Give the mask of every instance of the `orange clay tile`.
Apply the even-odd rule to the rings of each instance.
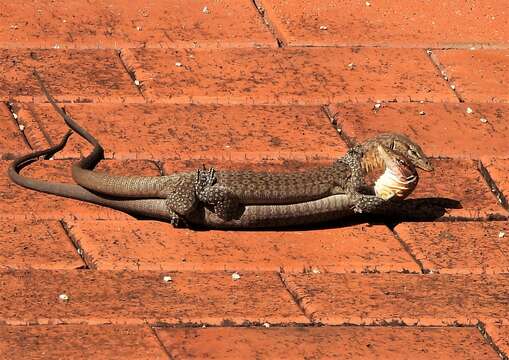
[[[491,179],[491,180],[501,194],[498,194],[496,189],[493,189],[494,193],[498,200],[498,201],[502,203],[504,207],[509,210],[507,199],[509,199],[509,159],[492,159],[483,164],[486,168]]]
[[[0,47],[93,48],[156,47],[215,47],[276,46],[276,42],[263,22],[254,5],[248,0],[228,0],[219,2],[182,0],[159,2],[138,1],[134,2],[122,0],[88,2],[75,0],[46,3],[34,0],[17,3],[6,2],[3,6],[3,20],[0,29]]]
[[[74,269],[84,266],[84,264],[60,223],[56,221],[12,221],[0,220],[0,268],[16,268],[20,269],[27,268],[52,269]]]
[[[53,95],[58,101],[97,102],[142,102],[143,99],[124,67],[116,51],[111,49],[77,50],[21,49],[0,49],[0,70],[4,84],[0,90],[0,99],[12,99],[20,101],[28,101],[47,102],[32,73],[33,69],[37,69]]]
[[[497,354],[485,342],[478,330],[473,327],[468,328],[398,327],[345,327],[259,328],[223,328],[189,329],[162,328],[157,330],[157,334],[174,360],[194,358],[203,359],[311,359],[330,358],[353,359],[391,359],[395,360],[412,359],[428,359],[431,353],[434,359],[498,359]]]
[[[292,46],[310,45],[315,46],[353,46],[357,45],[370,46],[416,47],[464,47],[479,43],[507,46],[509,37],[509,31],[505,21],[509,15],[505,3],[494,0],[466,3],[460,0],[440,2],[424,2],[416,0],[404,1],[379,0],[371,1],[358,1],[350,0],[338,2],[332,1],[317,2],[300,0],[256,0],[266,11],[265,19],[274,27],[285,42]]]
[[[10,161],[0,161],[0,197],[2,201],[0,205],[0,219],[7,219],[25,220],[42,219],[134,219],[125,213],[99,206],[30,190],[19,186],[11,182],[7,175],[7,171]],[[53,182],[73,183],[71,172],[72,161],[53,161],[47,160],[34,163],[21,173],[26,176]],[[120,175],[134,174],[154,176],[159,174],[157,167],[152,163],[145,161],[104,161],[99,164],[98,171],[107,171]]]
[[[238,280],[232,279],[232,272],[186,272],[124,271],[120,272],[87,270],[63,271],[34,270],[30,271],[11,271],[0,272],[3,299],[0,314],[0,322],[11,325],[76,323],[83,324],[137,324],[186,323],[218,325],[224,323],[240,325],[246,323],[304,323],[308,322],[285,288],[277,273],[270,272],[252,273],[241,273]]]
[[[502,355],[506,357],[509,356],[509,326],[504,326],[492,324],[488,324],[486,327],[486,331],[491,340],[498,351]]]
[[[449,103],[441,104],[434,103],[414,104],[407,104],[385,103],[380,105],[370,104],[348,104],[331,106],[330,111],[334,116],[343,135],[356,142],[361,142],[380,133],[387,132],[396,132],[405,134],[418,143],[428,156],[479,159],[495,157],[509,157],[509,142],[505,136],[509,131],[507,119],[509,115],[509,106],[505,104],[453,104]]]
[[[417,187],[410,197],[411,202],[418,198],[417,212],[409,215],[417,215],[421,212],[426,214],[435,212],[436,218],[483,219],[506,217],[506,212],[497,202],[496,198],[491,194],[489,186],[485,182],[473,161],[467,160],[432,160],[435,168],[433,172],[420,171],[420,180]]]
[[[123,359],[158,360],[167,359],[165,352],[161,347],[152,330],[147,326],[111,325],[63,325],[43,326],[0,326],[0,357],[6,359],[33,359],[37,358],[54,359],[84,359],[88,358],[101,359]]]
[[[508,246],[509,146],[508,35],[506,3],[493,0],[407,1],[199,0],[145,1],[0,1],[0,325],[0,358],[84,358],[123,359],[242,358],[449,359],[495,359],[509,356]],[[6,171],[12,157],[57,143],[67,127],[46,100],[31,73],[37,67],[59,104],[103,143],[107,158],[97,169],[120,175],[157,175],[207,166],[219,169],[293,172],[329,163],[344,154],[350,141],[362,141],[380,132],[401,131],[422,145],[437,169],[432,173],[420,172],[420,182],[411,198],[402,204],[402,217],[366,218],[319,227],[258,231],[195,231],[173,228],[168,223],[136,219],[122,212],[19,188],[8,180]],[[92,149],[75,133],[55,161],[36,161],[23,173],[42,179],[71,182],[71,164]]]
[[[29,151],[27,144],[23,141],[22,133],[8,108],[5,103],[0,103],[0,159],[11,159],[24,153]]]
[[[457,101],[456,97],[441,78],[424,51],[419,49],[337,48],[287,48],[283,49],[254,49],[192,50],[129,49],[122,52],[122,57],[127,65],[132,68],[146,98],[151,101],[177,103],[250,104],[294,104],[309,105],[345,101],[389,100],[408,101]]]
[[[70,226],[71,237],[79,244],[88,263],[98,269],[171,270],[214,271],[218,270],[247,271],[259,270],[310,271],[358,272],[367,271],[405,271],[420,272],[420,269],[386,227],[362,225],[333,229],[290,231],[266,231],[262,232],[246,231],[205,231],[197,232],[185,229],[174,229],[171,225],[158,222],[93,221],[77,221]]]
[[[425,270],[433,272],[448,273],[509,273],[509,257],[505,254],[509,254],[509,223],[504,221],[492,221],[490,222],[462,222],[404,223],[397,226],[395,230],[418,261],[422,263]]]
[[[434,52],[437,60],[449,78],[449,82],[455,86],[455,90],[460,97],[467,102],[482,102],[505,103],[509,103],[509,94],[508,90],[509,82],[509,50],[454,50],[442,50]]]
[[[81,104],[65,106],[66,111],[78,122],[98,139],[104,148],[106,158],[125,159],[167,159],[183,161],[191,158],[246,162],[258,162],[262,160],[282,161],[287,160],[312,161],[336,158],[345,153],[347,148],[336,132],[325,112],[318,106],[309,107],[289,106],[274,107],[264,106],[242,106],[147,104]],[[23,105],[18,114],[25,125],[25,132],[31,144],[37,144],[38,149],[47,146],[46,135],[54,143],[58,142],[68,128],[63,121],[48,104]],[[74,134],[69,144],[58,156],[63,158],[78,157],[80,153],[90,151],[80,146],[84,141]]]
[[[352,324],[361,325],[394,323],[401,323],[407,325],[475,325],[480,320],[489,323],[500,322],[509,323],[509,310],[507,297],[500,295],[509,292],[509,278],[505,275],[457,275],[376,274],[334,274],[284,274],[283,278],[290,291],[303,308],[305,313],[315,322],[326,324]]]

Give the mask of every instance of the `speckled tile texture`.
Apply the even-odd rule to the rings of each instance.
[[[509,111],[509,33],[507,4],[498,0],[398,1],[211,0],[0,1],[0,289],[0,359],[326,359],[508,359],[509,353]],[[332,163],[355,145],[384,132],[400,132],[415,141],[431,159],[435,171],[419,171],[419,183],[409,198],[399,205],[400,213],[342,219],[320,226],[234,231],[176,228],[166,222],[142,218],[105,207],[25,189],[12,182],[6,172],[16,157],[57,144],[68,129],[61,117],[48,102],[32,73],[37,69],[59,106],[99,140],[105,153],[95,170],[114,175],[158,176],[204,168],[293,173]],[[49,159],[39,158],[21,171],[24,176],[67,184],[74,183],[71,167],[93,149],[79,134],[72,134],[64,149]]]

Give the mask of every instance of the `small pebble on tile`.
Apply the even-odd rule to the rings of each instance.
[[[236,272],[231,275],[231,276],[234,281],[236,281],[240,279],[241,278],[240,274],[239,274]]]

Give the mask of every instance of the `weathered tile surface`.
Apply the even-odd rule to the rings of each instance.
[[[498,201],[500,202],[509,210],[507,200],[509,197],[509,159],[492,159],[484,164],[489,174],[489,176],[496,186],[501,193],[502,194],[496,194]]]
[[[418,272],[421,270],[405,251],[387,228],[380,226],[369,227],[364,225],[334,229],[280,232],[272,231],[257,232],[213,231],[198,232],[182,229],[174,229],[170,225],[157,222],[89,221],[82,222],[78,221],[73,224],[70,231],[73,237],[81,246],[85,257],[99,269],[179,270],[212,271],[225,269],[234,271],[265,270],[278,271],[281,267],[286,271],[318,270],[339,272],[362,271],[407,271]]]
[[[64,106],[69,114],[100,141],[106,152],[105,156],[120,159],[158,159],[187,160],[191,158],[241,161],[280,160],[293,160],[308,161],[322,159],[333,159],[346,152],[346,146],[337,134],[324,111],[319,107],[285,106],[281,107],[255,106],[181,105],[157,104],[80,104]],[[54,142],[58,142],[68,128],[48,104],[24,106],[18,114],[24,123],[28,139],[39,147],[46,147],[45,134]],[[58,156],[62,158],[79,156],[80,152],[87,151],[80,145],[85,142],[74,135],[75,139]]]
[[[476,328],[363,327],[304,327],[302,328],[220,328],[198,329],[157,329],[158,335],[174,359],[200,358],[217,359],[311,359],[326,358],[359,359],[428,359],[431,353],[435,359],[498,359],[497,354],[484,341]]]
[[[114,48],[137,47],[195,47],[275,46],[276,42],[269,31],[264,25],[255,7],[247,0],[230,0],[218,2],[184,0],[157,2],[120,0],[87,2],[76,0],[44,4],[36,0],[31,0],[18,3],[7,2],[3,4],[3,23],[0,29],[0,46],[5,47]]]
[[[411,100],[446,101],[458,101],[441,78],[423,50],[416,49],[338,48],[287,48],[283,49],[227,49],[219,51],[201,50],[188,50],[130,49],[122,53],[125,62],[132,67],[147,99],[174,103],[271,104],[320,104],[343,101],[390,100],[407,101]],[[412,72],[411,68],[420,70]]]
[[[29,148],[23,140],[21,132],[13,118],[11,113],[5,103],[0,103],[0,159],[10,159],[29,151]]]
[[[33,270],[29,271],[0,271],[0,282],[2,286],[0,321],[10,325],[74,323],[101,324],[184,323],[201,323],[218,325],[224,322],[239,324],[246,322],[264,323],[307,322],[283,285],[278,275],[272,272],[256,273],[242,273],[239,280],[232,279],[232,272],[191,272],[175,273],[147,271],[129,271],[119,272],[90,270],[68,271],[54,271]],[[64,294],[68,296],[68,301],[64,301],[59,298]],[[171,276],[172,281],[165,281],[164,276]]]
[[[150,360],[167,359],[165,352],[161,347],[153,333],[148,326],[88,325],[65,325],[43,326],[0,326],[0,357],[6,359],[91,359],[143,359]]]
[[[501,353],[501,354],[505,356],[509,356],[509,326],[504,326],[489,324],[485,327],[487,332],[494,344]]]
[[[449,325],[453,324],[474,325],[480,320],[489,323],[498,322],[509,323],[509,298],[505,295],[509,289],[509,275],[422,275],[393,273],[384,274],[284,274],[285,282],[294,296],[298,299],[305,311],[314,321],[326,324],[383,324],[394,321],[410,325]]]
[[[445,222],[423,223],[404,223],[397,226],[395,230],[401,238],[408,246],[413,255],[423,264],[425,270],[443,273],[509,273],[509,224],[504,221],[497,221],[479,222]]]
[[[478,43],[508,45],[509,31],[505,23],[508,13],[506,6],[501,2],[494,0],[478,2],[456,0],[443,2],[425,2],[414,0],[401,2],[388,0],[366,1],[343,1],[317,2],[301,0],[256,0],[266,10],[266,17],[277,30],[281,37],[290,45],[341,46],[369,45],[403,47],[441,47],[458,46],[463,47]]]
[[[434,52],[437,57],[440,64],[444,68],[449,80],[455,87],[456,91],[462,99],[468,102],[484,102],[505,103],[509,103],[509,93],[507,89],[509,85],[509,50],[443,50]]]
[[[507,6],[503,1],[312,1],[295,0],[147,1],[0,1],[0,331],[0,358],[93,358],[116,359],[246,358],[447,359],[492,359],[508,357],[509,293],[508,249],[509,143],[508,47]],[[57,143],[67,127],[47,102],[31,72],[35,67],[63,108],[100,140],[107,154],[97,170],[122,175],[157,175],[202,168],[294,172],[329,163],[346,152],[349,140],[360,142],[380,132],[395,131],[409,135],[434,159],[435,172],[423,173],[415,194],[401,205],[401,217],[388,212],[357,225],[342,222],[321,227],[259,231],[201,231],[172,228],[168,223],[138,219],[115,210],[27,190],[11,183],[5,173],[12,157]],[[37,161],[22,173],[40,179],[72,183],[70,165],[92,149],[75,134],[54,161]]]
[[[139,93],[125,69],[116,51],[111,49],[78,50],[34,49],[5,49],[0,49],[0,81],[3,85],[0,91],[0,100],[12,99],[20,101],[46,101],[38,84],[32,73],[33,69],[37,69],[53,95],[58,101],[97,102],[142,102],[143,98]]]
[[[55,221],[12,221],[0,220],[0,268],[16,268],[20,269],[29,268],[52,269],[74,269],[85,265],[59,222]]]
[[[416,202],[416,211],[406,215],[419,217],[421,212],[427,216],[438,218],[442,217],[466,219],[489,219],[495,217],[506,217],[506,212],[497,202],[496,198],[491,194],[489,186],[485,182],[473,161],[467,160],[434,160],[433,164],[435,168],[433,172],[420,171],[420,181],[416,189],[410,196],[412,202]]]

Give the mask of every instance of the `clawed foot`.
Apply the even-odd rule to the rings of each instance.
[[[207,169],[205,167],[197,171],[196,179],[194,184],[196,197],[205,205],[211,207],[217,216],[224,220],[230,220],[234,218],[238,218],[243,212],[243,207],[240,206],[237,196],[233,194],[226,188],[218,183],[215,169],[211,168]]]
[[[213,168],[206,169],[204,166],[202,169],[197,170],[196,178],[194,186],[195,188],[195,192],[198,194],[202,194],[206,188],[208,188],[212,186],[217,182],[216,173],[215,169]]]
[[[381,206],[387,203],[384,199],[376,197],[377,196],[358,194],[360,193],[356,193],[351,195],[353,204],[351,208],[356,213],[360,214],[373,212],[380,209]]]
[[[176,214],[170,216],[170,223],[173,227],[178,228],[184,228],[188,227],[188,224],[186,220],[182,217]]]

